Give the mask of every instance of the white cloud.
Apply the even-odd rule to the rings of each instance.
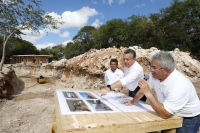
[[[98,20],[100,19],[96,19],[92,24],[92,26],[96,27],[97,29],[100,25],[104,24]]]
[[[75,11],[71,12],[72,11],[66,11],[61,15],[62,19],[64,22],[65,23],[61,25],[61,28],[65,28],[78,27],[82,27],[86,25],[88,21],[89,17],[91,17],[98,14],[98,12],[93,8],[85,7],[83,7],[79,10]]]
[[[126,0],[119,0],[119,4],[121,4],[125,3]]]
[[[60,29],[64,29],[69,28],[76,27],[80,28],[86,25],[89,19],[89,17],[91,17],[98,14],[98,12],[93,8],[86,7],[82,7],[82,8],[76,11],[64,11],[62,15],[58,15],[58,14],[54,12],[53,12],[47,14],[51,15],[54,19],[61,20],[61,17],[64,24],[59,25],[59,29],[55,30],[44,29],[40,30],[40,34],[32,33],[31,32],[31,31],[25,30],[21,31],[27,35],[22,35],[22,37],[23,39],[31,42],[34,43],[38,40],[42,38],[46,35],[47,32],[51,33],[58,34],[60,33]],[[68,32],[60,34],[61,37],[65,37],[69,36],[70,33],[66,33]]]
[[[70,34],[69,32],[65,32],[61,34],[60,33],[60,37],[67,38],[71,35]]]
[[[113,2],[113,0],[108,0],[108,4],[111,5]],[[106,0],[102,0],[103,2],[103,4],[107,4]]]
[[[52,47],[56,45],[57,44],[46,42],[44,43],[35,45],[37,49],[41,50],[42,49],[49,47]]]
[[[92,0],[93,5],[94,4],[97,4],[97,1]]]
[[[30,41],[28,42],[35,43],[36,41],[37,40],[38,40],[44,37],[45,35],[46,37],[46,32],[42,30],[39,30],[40,33],[35,33],[28,30],[22,30],[22,32],[26,35],[21,35],[22,39],[25,40]]]
[[[66,45],[68,44],[66,43],[73,42],[73,40],[68,40],[66,41],[61,43],[61,44]]]
[[[150,2],[155,3],[155,0],[150,0]]]
[[[55,20],[62,21],[62,20],[61,16],[54,12],[50,12],[52,13],[47,13],[52,16]],[[51,30],[47,28],[46,30],[45,28],[46,31],[51,33],[58,34],[60,33],[60,29],[54,29],[56,30],[51,29]],[[62,25],[58,24],[59,27]]]
[[[107,0],[109,1],[109,5],[111,5],[113,2],[113,0]]]
[[[36,44],[35,47],[39,50],[44,49],[48,47],[52,48],[53,47],[57,45],[57,44],[52,43],[48,42],[47,42],[40,44]],[[58,44],[68,45],[67,44],[67,43],[72,42],[74,41],[72,40],[69,40],[65,41],[61,43]]]
[[[145,6],[145,4],[144,3],[134,6],[137,8],[141,8]]]
[[[113,5],[111,4],[115,1],[113,0],[108,0],[108,3],[107,2],[107,0],[102,0],[104,5],[105,4]],[[118,0],[118,3],[121,4],[125,3],[127,1],[125,0]]]

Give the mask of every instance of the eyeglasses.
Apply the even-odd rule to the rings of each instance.
[[[150,66],[149,67],[150,71],[155,71],[160,70],[165,68],[157,68]]]

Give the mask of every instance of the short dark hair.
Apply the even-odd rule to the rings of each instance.
[[[111,62],[109,63],[114,62],[118,65],[118,60],[115,58],[113,58],[109,61]]]
[[[124,52],[124,54],[131,54],[133,59],[136,58],[136,52],[134,50],[130,49],[126,49]]]

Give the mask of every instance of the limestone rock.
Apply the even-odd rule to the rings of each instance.
[[[3,68],[3,70],[0,74],[0,98],[8,98],[12,95],[16,93],[19,86],[19,81],[15,73],[15,71],[10,68]]]

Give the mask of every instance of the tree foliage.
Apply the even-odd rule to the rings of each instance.
[[[108,21],[104,24],[97,28],[96,29],[92,28],[92,33],[88,26],[84,27],[79,31],[82,31],[90,33],[88,37],[92,45],[86,48],[87,41],[85,41],[87,37],[79,37],[77,43],[71,44],[66,48],[71,50],[66,50],[68,55],[73,55],[68,57],[72,57],[77,54],[70,54],[73,53],[83,53],[76,49],[85,49],[84,52],[88,51],[90,48],[94,48],[98,49],[112,47],[114,46],[118,48],[121,46],[126,47],[135,45],[140,46],[143,48],[157,47],[158,49],[165,50],[169,51],[178,48],[183,51],[190,51],[192,55],[194,55],[200,58],[200,0],[173,0],[170,7],[165,8],[161,9],[159,13],[150,14],[149,16],[139,16],[133,15],[124,20],[120,19],[113,19]],[[80,36],[80,32],[74,37]]]
[[[92,32],[95,31],[95,27],[91,26],[85,26],[82,28],[81,29],[76,36],[73,37],[74,42],[77,42],[75,43],[80,45],[80,49],[82,50],[82,53],[86,52],[92,48],[94,44],[94,40]]]
[[[10,63],[9,60],[10,57],[11,59],[12,55],[24,55],[35,54],[39,54],[39,50],[37,50],[37,48],[31,43],[25,40],[23,40],[19,38],[10,38],[7,43],[5,50],[6,50],[6,58],[5,63]],[[2,57],[2,51],[3,51],[2,47],[0,47],[0,57]],[[3,42],[3,37],[0,37],[0,44],[4,43]]]
[[[158,49],[165,50],[169,51],[178,48],[183,51],[190,51],[192,55],[200,58],[200,0],[173,0],[170,6],[166,8],[161,9],[159,13],[154,13],[147,16],[133,15],[124,20],[120,19],[113,19],[108,21],[104,24],[97,28],[90,26],[85,26],[80,29],[77,34],[73,38],[73,42],[68,43],[66,46],[60,45],[50,48],[41,49],[40,54],[50,54],[54,56],[53,58],[57,60],[64,57],[69,59],[84,53],[88,51],[93,48],[98,49],[106,48],[111,47],[116,47],[118,48],[122,46],[127,47],[136,45],[146,49],[153,47],[157,47]],[[20,32],[16,30],[15,35],[20,34]]]
[[[55,29],[57,28],[57,24],[60,23],[60,22],[52,18],[51,16],[44,12],[41,8],[41,4],[42,4],[40,0],[0,0],[0,36],[3,36],[2,50],[2,56],[0,64],[0,70],[2,70],[2,67],[5,59],[6,51],[5,52],[6,45],[8,41],[11,37],[16,37],[20,36],[21,33],[22,35],[22,30],[29,30],[35,32],[39,32],[40,27],[41,28],[51,28]]]
[[[173,44],[183,50],[187,50],[200,57],[200,0],[187,0],[183,1],[179,0],[174,0],[171,6],[165,9],[162,9],[161,12],[163,16],[162,21],[161,19],[161,24],[165,26],[165,30],[168,38],[167,41],[172,44]]]
[[[76,43],[69,42],[65,48],[64,52],[65,54],[65,58],[68,59],[72,58],[79,55],[83,53],[80,47],[81,47],[80,44],[81,43],[74,42]]]

